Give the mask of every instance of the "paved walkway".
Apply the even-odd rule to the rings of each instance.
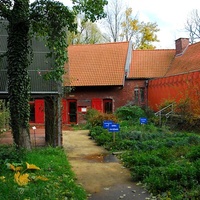
[[[150,199],[147,191],[143,188],[135,183],[131,181],[131,176],[129,170],[123,167],[119,160],[115,156],[108,154],[110,153],[101,147],[96,145],[94,141],[90,139],[88,135],[88,131],[63,131],[63,145],[73,170],[77,176],[77,180],[85,189],[88,192],[90,200],[115,200],[119,199],[130,200],[141,200]]]

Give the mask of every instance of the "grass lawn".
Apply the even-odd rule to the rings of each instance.
[[[15,148],[11,146],[0,146],[0,199],[9,200],[49,200],[69,200],[83,200],[87,199],[86,193],[81,186],[76,184],[75,179],[74,173],[72,171],[63,148],[52,148],[50,147],[34,149],[28,152],[16,152]]]

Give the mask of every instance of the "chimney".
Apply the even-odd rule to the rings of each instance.
[[[180,38],[176,40],[175,39],[176,49],[176,55],[180,55],[183,54],[187,47],[188,47],[189,43],[189,38]]]

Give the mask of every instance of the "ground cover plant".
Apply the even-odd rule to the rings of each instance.
[[[122,117],[118,119],[120,124],[120,132],[116,133],[115,140],[114,142],[112,138],[114,136],[101,126],[95,126],[90,129],[90,136],[100,145],[102,145],[110,151],[113,152],[117,151],[122,153],[120,157],[125,166],[130,169],[132,177],[134,181],[142,182],[153,195],[157,196],[157,199],[170,200],[178,200],[189,199],[193,200],[200,199],[200,186],[199,182],[200,178],[200,136],[194,133],[180,132],[174,132],[166,127],[158,127],[153,124],[154,119],[150,119],[148,124],[144,125],[140,125],[139,118],[144,116],[128,117],[124,117],[122,113]],[[134,107],[130,107],[127,109],[135,109]],[[128,110],[123,108],[123,112]],[[130,113],[133,111],[127,111]]]
[[[9,199],[18,200],[24,199],[35,200],[47,200],[45,199],[53,200],[57,199],[82,200],[86,200],[86,193],[82,187],[76,184],[74,175],[67,160],[65,152],[62,148],[55,148],[49,147],[34,149],[31,151],[25,151],[21,150],[17,152],[13,146],[0,146],[0,199],[11,200]]]

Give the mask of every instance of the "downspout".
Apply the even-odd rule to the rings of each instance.
[[[62,92],[62,84],[60,81],[58,84],[58,101],[57,99],[58,106],[57,104],[58,112],[58,123],[57,121],[58,125],[58,145],[59,147],[62,146],[62,127],[61,129],[62,123],[62,113],[61,109],[62,95],[61,96]]]
[[[147,80],[149,79],[145,80],[145,86],[146,96],[145,94],[146,98],[146,108],[148,108],[148,88],[149,80]]]
[[[128,77],[130,69],[130,67],[132,56],[132,41],[129,41],[127,53],[125,67],[125,73],[124,78],[123,85],[124,87],[126,77]]]

